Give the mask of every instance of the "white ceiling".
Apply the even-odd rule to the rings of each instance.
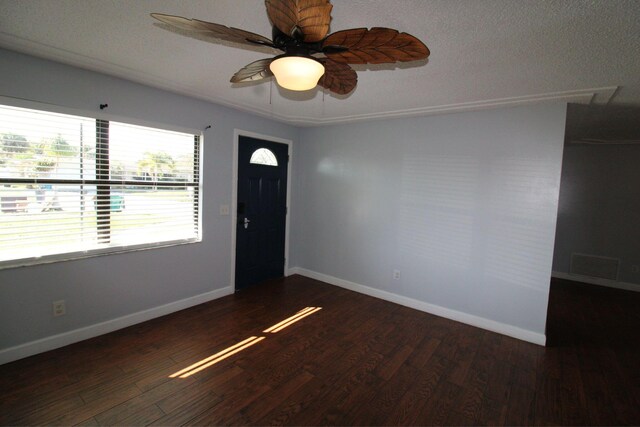
[[[348,97],[338,97],[319,90],[301,93],[283,90],[270,81],[239,86],[229,83],[230,77],[244,65],[268,55],[227,45],[204,42],[158,28],[148,13],[157,12],[201,19],[243,29],[271,37],[271,29],[262,0],[0,0],[0,46],[253,112],[295,124],[319,124],[473,109],[551,99],[619,105],[640,105],[640,0],[333,0],[331,31],[360,27],[388,27],[412,34],[424,41],[432,52],[428,61],[407,66],[356,66],[360,82]]]

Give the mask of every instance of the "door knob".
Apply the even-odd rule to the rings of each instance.
[[[245,217],[243,222],[244,224],[244,228],[247,229],[249,224],[251,221],[247,218]]]

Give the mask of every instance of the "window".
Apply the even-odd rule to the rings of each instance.
[[[278,166],[277,158],[273,152],[268,149],[264,148],[260,148],[252,153],[250,160],[250,164],[257,164],[269,166]]]
[[[163,245],[200,241],[200,175],[199,168],[200,136],[103,120],[0,105],[0,267],[27,264]]]

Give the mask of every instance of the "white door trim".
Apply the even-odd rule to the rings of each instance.
[[[287,184],[286,203],[287,211],[285,229],[285,257],[284,274],[287,274],[289,263],[290,208],[291,194],[292,147],[294,141],[239,129],[234,129],[233,158],[233,177],[232,182],[231,217],[231,269],[230,286],[235,292],[236,260],[236,238],[237,210],[238,159],[239,137],[244,136],[288,145],[288,152],[289,160],[287,166]]]

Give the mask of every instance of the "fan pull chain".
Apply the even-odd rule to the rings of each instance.
[[[324,119],[325,117],[325,98],[326,90],[323,86],[322,91],[322,101],[321,118]]]
[[[272,105],[272,97],[273,83],[273,79],[271,79],[270,84],[269,102],[270,105]]]

